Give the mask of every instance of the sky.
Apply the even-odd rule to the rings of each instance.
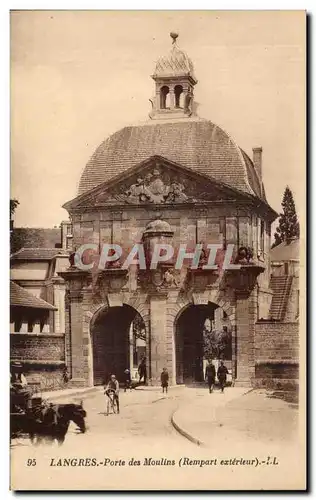
[[[178,44],[193,61],[198,82],[195,88],[195,101],[199,103],[198,114],[223,128],[252,157],[252,147],[263,146],[263,178],[268,202],[278,212],[286,184],[292,189],[299,217],[304,217],[305,201],[305,17],[304,11],[130,11],[12,11],[11,16],[11,196],[20,201],[15,217],[15,226],[44,227],[57,226],[69,216],[62,205],[76,196],[80,176],[91,155],[103,140],[122,127],[146,120],[150,109],[149,99],[154,92],[154,83],[150,76],[159,57],[168,53],[171,47],[170,31],[179,32]]]

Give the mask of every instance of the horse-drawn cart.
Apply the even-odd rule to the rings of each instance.
[[[82,404],[57,404],[45,401],[37,393],[27,399],[26,394],[21,391],[11,391],[10,435],[12,439],[19,437],[28,437],[34,445],[43,442],[52,442],[56,440],[59,444],[63,444],[69,425],[72,420],[83,434],[86,430],[85,422],[86,412],[83,408]]]
[[[24,391],[11,390],[10,399],[10,432],[11,438],[22,437],[29,437],[30,434],[31,422],[36,419],[36,414],[41,410],[43,403],[42,399],[39,395],[32,396],[28,393],[27,395]]]

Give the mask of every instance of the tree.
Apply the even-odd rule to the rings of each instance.
[[[204,328],[203,333],[203,353],[205,359],[232,359],[232,342],[231,333],[227,331],[218,331],[214,330],[210,331]]]
[[[16,233],[14,229],[13,218],[16,209],[20,202],[16,199],[10,199],[10,249],[11,253],[13,253],[17,251],[23,246],[20,235]]]
[[[280,214],[279,220],[279,224],[274,235],[275,240],[272,246],[272,248],[278,245],[285,240],[287,242],[294,238],[299,238],[300,233],[300,229],[298,220],[293,196],[292,192],[287,185],[283,196],[282,205],[283,213]]]
[[[10,219],[12,219],[12,217],[14,214],[16,209],[19,204],[19,201],[15,199],[10,199]]]

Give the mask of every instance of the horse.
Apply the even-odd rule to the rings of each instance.
[[[31,422],[31,427],[29,433],[30,439],[33,444],[39,444],[43,442],[52,443],[56,440],[60,446],[63,443],[69,427],[70,421],[73,421],[79,428],[80,432],[85,433],[86,429],[85,420],[86,412],[81,404],[70,404],[50,405],[40,416],[38,415],[33,418]]]
[[[61,446],[64,441],[69,427],[70,421],[74,422],[82,433],[86,433],[86,427],[85,423],[86,411],[84,410],[82,404],[53,404],[37,406],[28,410],[22,415],[15,415],[13,429],[11,424],[11,436],[13,431],[13,435],[18,431],[29,435],[32,444],[37,445],[44,442],[52,444],[55,440]]]

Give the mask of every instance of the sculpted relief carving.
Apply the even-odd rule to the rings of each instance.
[[[209,201],[222,195],[210,184],[208,185],[191,177],[187,177],[170,170],[159,169],[156,164],[152,169],[143,174],[139,174],[136,179],[123,182],[112,188],[110,192],[100,193],[93,202],[99,204],[113,204],[117,203],[130,204],[160,204],[195,203],[199,201]]]
[[[152,173],[148,173],[144,178],[140,177],[136,180],[136,182],[123,192],[121,196],[124,197],[126,202],[131,203],[171,203],[191,201],[196,201],[191,197],[190,199],[184,191],[186,189],[182,183],[175,181],[165,180],[161,177],[161,173],[155,168]]]

